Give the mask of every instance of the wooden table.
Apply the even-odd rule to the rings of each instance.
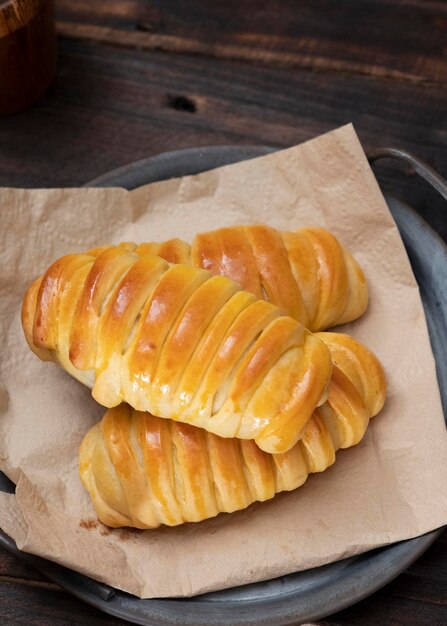
[[[26,187],[75,186],[120,165],[168,150],[194,146],[232,144],[293,145],[352,120],[365,148],[393,145],[415,152],[447,177],[447,3],[440,1],[406,0],[283,1],[230,0],[220,3],[172,0],[108,0],[61,0],[57,1],[60,48],[58,77],[46,96],[28,112],[0,121],[0,185]],[[447,623],[447,538],[444,534],[422,558],[391,584],[357,605],[324,620],[320,624],[370,626],[380,624],[440,625]],[[82,604],[17,560],[0,551],[0,623],[10,626],[30,623],[51,626],[71,624],[123,624]],[[383,188],[409,201],[447,241],[446,205],[411,171],[390,163],[376,169]]]

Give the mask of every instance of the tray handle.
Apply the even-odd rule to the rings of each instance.
[[[376,161],[380,159],[387,158],[395,159],[408,164],[426,181],[447,200],[447,181],[441,176],[430,166],[413,155],[413,154],[398,148],[386,147],[371,150],[367,154],[368,160],[371,165]]]

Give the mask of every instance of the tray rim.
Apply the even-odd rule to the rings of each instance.
[[[273,152],[278,148],[263,146],[235,146],[215,146],[199,148],[189,148],[165,153],[136,161],[110,171],[83,186],[117,186],[111,181],[128,177],[129,172],[142,171],[150,168],[156,177],[144,183],[171,178],[170,174],[157,177],[157,171],[166,172],[166,167],[170,161],[185,158],[188,162],[195,157],[200,167],[186,168],[185,174],[191,174],[211,168],[201,166],[225,152],[225,161],[211,167],[215,167],[248,158],[252,158]],[[19,551],[11,539],[1,532],[0,537],[0,545],[29,562],[78,598],[112,615],[143,624],[189,624],[193,622],[166,621],[160,614],[158,621],[135,621],[136,616],[131,616],[113,601],[122,595],[134,602],[168,603],[168,602],[193,604],[196,597],[185,599],[158,599],[142,600],[120,591],[111,590],[111,594],[107,594],[108,586],[92,581],[94,586],[99,585],[105,589],[102,594],[96,589],[89,597],[83,589],[79,590],[76,585],[80,582],[75,580],[75,586],[61,583],[60,572],[48,571],[48,563],[51,570],[55,568],[66,570],[66,568],[32,555]],[[420,556],[442,533],[445,528],[440,528],[418,537],[393,544],[362,554],[377,559],[375,552],[382,554],[412,543],[415,549],[400,562],[401,567],[387,571],[387,575],[366,588],[362,591],[341,599],[331,608],[330,612],[338,611],[361,600],[390,582]],[[284,625],[295,623],[297,619],[318,619],[329,614],[327,610],[307,616],[293,612],[284,613],[284,605],[287,599],[281,595],[277,599],[279,606],[278,622],[270,613],[266,621],[258,616],[255,621],[243,621],[244,624]],[[386,195],[386,199],[401,204],[426,233],[442,250],[447,260],[447,246],[439,236],[412,208],[401,201]],[[205,600],[206,593],[200,601],[195,601],[196,606],[200,605],[208,611],[217,608],[218,601]],[[202,624],[235,624],[240,622],[214,621],[208,614],[208,620]],[[258,601],[237,600],[236,603],[260,607]],[[67,571],[90,582],[92,580],[71,570]],[[275,602],[268,598],[267,602]]]

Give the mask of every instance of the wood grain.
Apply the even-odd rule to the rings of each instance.
[[[374,78],[253,66],[239,62],[221,61],[184,55],[121,49],[83,41],[61,40],[59,72],[55,83],[45,98],[27,114],[0,121],[0,144],[2,148],[0,185],[31,187],[78,185],[117,166],[165,151],[195,146],[226,144],[264,144],[282,147],[293,145],[348,122],[353,122],[365,147],[396,145],[412,151],[430,162],[442,173],[447,174],[445,111],[447,107],[447,86],[437,88]],[[384,189],[409,198],[429,221],[447,238],[444,202],[421,181],[394,163],[378,169]]]
[[[442,2],[371,0],[321,0],[317,3],[313,0],[272,2],[255,0],[230,0],[224,3],[204,3],[199,0],[157,0],[150,2],[143,0],[115,0],[105,3],[91,3],[86,0],[59,0],[59,31],[65,36],[95,40],[110,44],[136,48],[202,55],[220,59],[242,60],[292,68],[308,68],[320,71],[339,71],[405,80],[444,82],[447,78],[447,5]]]

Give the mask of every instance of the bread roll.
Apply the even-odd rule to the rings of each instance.
[[[325,344],[294,319],[282,315],[278,307],[242,290],[238,284],[223,276],[213,276],[207,271],[182,264],[174,265],[130,245],[104,247],[85,254],[70,254],[59,259],[27,290],[22,309],[22,321],[27,340],[32,350],[42,359],[56,361],[74,377],[91,387],[94,398],[109,409],[125,401],[135,409],[201,427],[219,436],[252,439],[265,451],[275,453],[288,451],[301,436],[314,409],[325,400],[332,367],[330,353]]]
[[[237,282],[246,290],[279,306],[284,313],[298,320],[311,331],[321,330],[356,319],[365,312],[368,301],[368,291],[364,274],[355,260],[333,235],[323,228],[302,228],[293,232],[282,232],[264,225],[230,227],[196,235],[191,246],[178,239],[157,243],[143,244],[136,249],[158,255],[170,262],[190,264],[206,269],[215,275],[223,275]]]
[[[85,437],[80,450],[80,477],[91,497],[100,521],[112,527],[129,526],[140,528],[155,528],[162,524],[174,526],[185,522],[200,521],[214,516],[221,512],[230,512],[242,509],[254,502],[270,499],[278,492],[295,489],[304,483],[310,473],[323,471],[334,462],[336,450],[355,445],[362,439],[371,417],[380,411],[384,403],[386,387],[383,371],[376,357],[360,343],[345,335],[321,332],[320,336],[330,348],[334,365],[327,401],[315,411],[306,426],[302,437],[289,452],[273,455],[261,451],[253,441],[222,438],[196,427],[167,420],[134,410],[125,403],[108,411],[103,418]]]

